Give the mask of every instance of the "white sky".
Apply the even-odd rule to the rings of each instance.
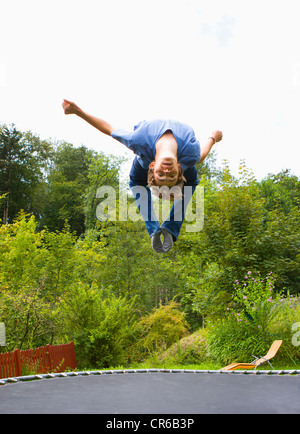
[[[135,124],[144,119],[169,118],[188,123],[193,127],[202,144],[214,129],[222,129],[224,140],[217,147],[219,164],[226,158],[229,162],[233,173],[237,174],[240,160],[244,159],[258,179],[287,168],[299,177],[299,136],[297,131],[300,117],[300,51],[299,0],[253,0],[249,2],[238,0],[79,0],[8,0],[1,0],[0,48],[0,123],[13,123],[22,131],[31,130],[43,139],[52,138],[114,154],[133,156],[120,143],[102,135],[78,118],[64,115],[61,106],[62,98],[71,99],[87,111],[108,121],[118,128],[132,129]]]

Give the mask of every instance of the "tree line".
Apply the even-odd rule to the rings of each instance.
[[[61,141],[42,140],[31,132],[21,132],[13,125],[0,127],[0,213],[2,220],[0,228],[0,320],[6,323],[8,333],[7,350],[64,342],[68,339],[74,339],[81,366],[96,365],[101,360],[102,367],[142,357],[150,346],[154,352],[158,343],[151,347],[149,335],[154,326],[149,327],[150,318],[158,318],[165,330],[156,342],[166,346],[183,336],[225,318],[227,309],[232,301],[235,282],[241,281],[248,272],[266,277],[270,272],[274,278],[274,293],[296,298],[300,288],[299,259],[299,217],[300,183],[298,177],[287,170],[277,174],[270,174],[261,181],[256,180],[251,171],[241,162],[239,177],[233,177],[226,160],[221,168],[217,167],[215,155],[211,155],[197,168],[201,186],[205,191],[204,228],[196,233],[186,232],[184,222],[179,240],[167,255],[158,255],[152,251],[143,221],[113,221],[100,222],[96,217],[96,210],[99,200],[96,196],[97,189],[106,184],[120,192],[119,175],[124,159]]]

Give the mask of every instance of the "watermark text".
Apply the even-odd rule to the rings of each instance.
[[[6,344],[6,333],[5,324],[0,322],[0,346],[5,346]]]
[[[156,187],[152,193],[148,187],[140,186],[135,186],[131,188],[135,201],[128,201],[128,194],[121,189],[117,192],[112,186],[100,186],[96,193],[96,198],[101,200],[98,204],[96,210],[96,216],[99,221],[133,221],[158,222],[158,220],[176,222],[181,222],[185,219],[187,223],[185,227],[186,232],[198,232],[202,230],[204,225],[204,187],[198,185],[196,189],[191,186],[186,186],[182,189],[176,186],[170,188],[166,186]],[[157,198],[162,197],[161,201]]]

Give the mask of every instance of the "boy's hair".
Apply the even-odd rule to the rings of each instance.
[[[154,177],[154,169],[153,167],[149,167],[147,181],[150,188],[154,196],[158,197],[161,199],[167,199],[173,201],[176,199],[178,199],[182,198],[182,191],[184,184],[186,180],[183,174],[184,172],[181,166],[179,165],[179,166],[178,176],[176,184],[171,188],[175,187],[175,193],[170,194],[166,192],[164,187],[165,187],[169,188],[167,186],[163,186],[159,187],[156,183]]]

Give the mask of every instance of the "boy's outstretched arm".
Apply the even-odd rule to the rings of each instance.
[[[64,112],[66,115],[70,114],[74,114],[78,116],[103,133],[109,135],[114,131],[114,128],[107,122],[101,119],[91,115],[85,112],[81,109],[73,102],[64,99],[62,105]]]
[[[202,162],[207,156],[211,150],[213,146],[216,142],[220,142],[222,140],[223,136],[222,132],[218,130],[217,130],[213,132],[211,136],[205,144],[204,146],[201,146],[201,155],[200,160],[198,163],[198,164]]]

